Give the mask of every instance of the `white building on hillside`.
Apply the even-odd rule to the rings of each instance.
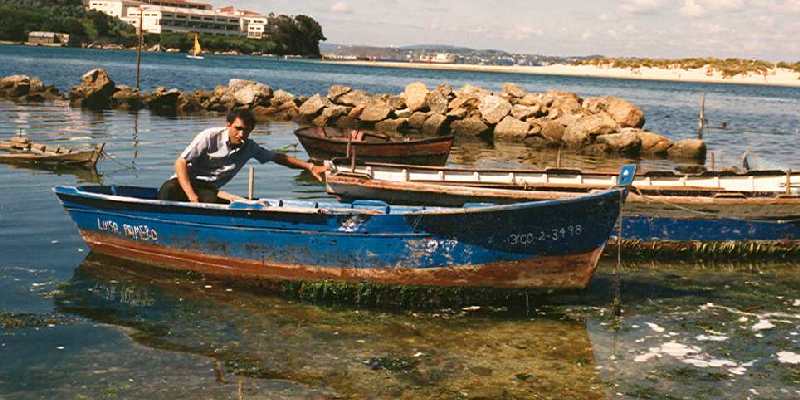
[[[263,37],[265,32],[265,28],[268,23],[267,17],[252,11],[247,10],[237,9],[233,6],[227,6],[229,7],[224,7],[217,10],[218,13],[226,15],[231,15],[240,17],[240,28],[242,32],[245,32],[247,37],[250,38],[259,39]]]
[[[215,11],[210,4],[193,2],[184,0],[86,0],[85,4],[88,9],[99,11],[118,18],[136,27],[139,27],[139,18],[142,17],[142,28],[145,32],[159,34],[163,32],[195,32],[235,36],[245,36],[258,39],[263,37],[267,23],[267,17],[254,12],[227,7]]]
[[[437,53],[433,54],[423,54],[419,56],[419,61],[424,63],[447,64],[451,64],[456,62],[456,55],[451,53]]]

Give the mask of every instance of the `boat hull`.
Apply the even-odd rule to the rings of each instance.
[[[381,162],[402,163],[416,165],[444,165],[447,161],[454,138],[450,136],[407,141],[383,142],[353,141],[349,145],[354,154],[357,162]],[[348,153],[348,141],[342,138],[336,139],[323,137],[308,132],[316,132],[317,128],[305,128],[297,131],[296,136],[307,152],[310,158],[318,162],[347,157]]]
[[[454,212],[438,210],[395,214],[374,210],[369,211],[297,213],[285,207],[233,209],[231,205],[194,207],[172,202],[149,201],[134,203],[79,195],[66,189],[57,189],[57,194],[90,247],[100,253],[169,268],[246,278],[253,277],[282,280],[328,280],[357,281],[409,285],[550,288],[581,288],[587,285],[619,213],[620,191],[615,191],[562,202],[544,202],[536,206],[504,206],[486,210],[467,208]]]
[[[635,192],[629,194],[623,213],[622,236],[625,240],[624,247],[634,250],[653,249],[670,249],[676,253],[686,252],[699,253],[704,249],[714,249],[737,248],[742,255],[758,253],[762,248],[771,255],[800,254],[800,199],[795,196],[773,197],[724,198],[675,196],[652,196],[640,195]],[[342,175],[334,175],[327,178],[328,192],[347,200],[367,198],[378,199],[395,204],[417,204],[422,203],[446,206],[458,206],[467,202],[488,202],[502,204],[582,195],[580,193],[515,190],[416,183],[377,181],[362,177]]]

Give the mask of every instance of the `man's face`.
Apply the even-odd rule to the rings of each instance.
[[[248,127],[240,118],[236,118],[233,122],[228,124],[228,135],[230,143],[237,146],[244,142],[248,137],[253,128],[254,127]]]

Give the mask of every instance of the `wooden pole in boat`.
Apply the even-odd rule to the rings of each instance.
[[[703,133],[705,125],[704,107],[705,97],[705,93],[701,93],[700,106],[700,110],[698,123],[697,136],[698,140],[703,138]]]
[[[254,168],[253,166],[249,166],[248,185],[248,198],[249,200],[253,200],[254,196]]]
[[[140,13],[139,17],[138,32],[137,60],[136,63],[136,87],[137,91],[140,90],[140,74],[141,54],[143,42],[143,10],[141,6],[139,8]]]

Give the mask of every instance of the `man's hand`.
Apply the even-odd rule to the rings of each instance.
[[[188,200],[192,203],[199,203],[199,198],[196,194],[192,193],[191,195],[187,195]]]
[[[310,162],[310,167],[308,170],[315,178],[321,182],[324,182],[324,174],[327,170],[328,172],[328,167],[324,165],[315,165],[311,163]]]

